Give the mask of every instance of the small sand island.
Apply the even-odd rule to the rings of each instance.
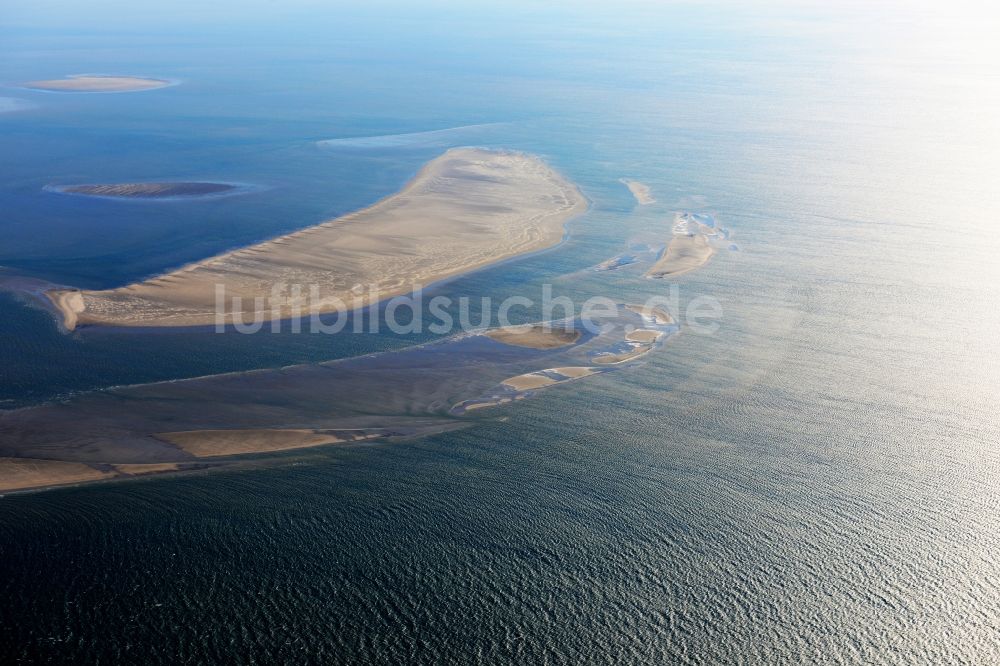
[[[155,199],[212,196],[231,193],[239,189],[239,186],[225,183],[199,182],[152,182],[150,183],[88,184],[65,186],[51,186],[47,188],[61,193],[96,197],[138,199]]]
[[[53,290],[46,293],[69,331],[80,325],[150,326],[154,327],[216,325],[216,287],[223,284],[227,298],[225,321],[277,320],[300,314],[333,312],[367,305],[510,258],[554,246],[563,239],[565,222],[586,210],[587,202],[578,189],[539,159],[522,153],[457,147],[428,163],[401,191],[365,209],[277,238],[204,260],[155,278],[107,291]],[[317,286],[321,302],[288,298],[270,301],[273,284]],[[263,298],[264,310],[254,314],[254,298]],[[240,297],[242,305],[234,317],[233,297]]]
[[[646,273],[646,277],[655,278],[664,278],[673,277],[696,269],[706,264],[715,251],[709,240],[717,235],[716,229],[703,223],[694,215],[687,213],[680,213],[675,216],[672,238],[658,260]]]
[[[489,330],[485,335],[494,340],[505,344],[536,349],[555,349],[573,344],[580,338],[581,334],[579,330],[552,327],[539,324],[514,326]]]
[[[596,368],[581,366],[552,368],[508,378],[503,381],[501,385],[516,391],[527,391],[546,387],[586,377],[601,372]]]
[[[171,85],[171,81],[159,79],[128,76],[98,75],[74,75],[61,79],[41,80],[24,83],[23,87],[36,90],[55,92],[115,93],[126,92],[136,92],[157,89]]]
[[[656,202],[656,200],[652,195],[650,187],[643,183],[625,178],[623,178],[618,181],[625,185],[629,190],[639,205],[648,205]]]

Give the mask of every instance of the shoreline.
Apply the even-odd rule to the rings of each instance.
[[[588,210],[589,202],[575,185],[536,157],[512,151],[491,151],[474,148],[454,148],[424,165],[402,189],[365,208],[272,239],[210,257],[148,279],[111,290],[96,291],[57,289],[44,292],[59,312],[67,331],[83,325],[138,327],[188,327],[216,325],[215,284],[224,284],[228,292],[246,302],[271,293],[260,284],[314,284],[329,288],[322,298],[340,302],[297,310],[288,304],[263,312],[263,322],[328,313],[371,306],[390,298],[412,293],[415,285],[426,287],[556,246],[566,238],[565,224]],[[357,294],[355,287],[366,284],[379,286],[376,296]],[[244,313],[225,312],[224,323],[231,324]]]

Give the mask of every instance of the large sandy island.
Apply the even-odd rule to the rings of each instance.
[[[170,81],[158,79],[126,76],[78,75],[60,79],[32,81],[23,84],[24,87],[39,90],[59,92],[132,92],[156,89],[171,85]]]
[[[67,330],[80,325],[151,326],[191,326],[216,324],[216,285],[224,285],[226,295],[225,322],[233,321],[233,296],[241,297],[240,321],[254,321],[254,297],[264,299],[257,319],[265,321],[360,307],[516,256],[554,246],[562,240],[566,221],[586,210],[586,200],[576,187],[535,157],[519,153],[457,147],[430,162],[399,192],[366,209],[256,245],[228,252],[139,283],[104,291],[53,290],[47,294],[60,312]],[[301,285],[302,296],[270,299],[275,284]],[[318,287],[319,302],[308,297],[312,285]]]

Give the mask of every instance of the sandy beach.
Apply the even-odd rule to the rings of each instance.
[[[47,293],[69,331],[80,325],[155,326],[192,326],[216,324],[216,285],[225,286],[227,312],[219,318],[233,322],[234,296],[242,299],[236,320],[265,321],[360,307],[523,254],[551,247],[563,240],[565,222],[586,210],[587,202],[577,188],[535,157],[519,153],[458,147],[431,161],[399,192],[363,210],[239,250],[217,255],[152,279],[107,291],[54,290]],[[300,285],[304,294],[270,298],[275,284]],[[254,298],[263,299],[261,312],[254,313]],[[315,284],[319,298],[311,299],[307,290]]]
[[[561,327],[551,327],[539,324],[506,327],[490,330],[484,334],[494,340],[505,344],[536,349],[554,349],[574,344],[581,336],[581,332],[577,330],[567,330]]]
[[[625,178],[618,180],[627,187],[639,205],[647,205],[657,202],[652,194],[649,186],[641,182],[632,180]]]
[[[156,89],[171,85],[170,81],[150,78],[123,76],[78,75],[59,79],[30,81],[22,85],[26,88],[57,92],[133,92]]]

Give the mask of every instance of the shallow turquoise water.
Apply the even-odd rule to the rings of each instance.
[[[997,238],[1000,90],[989,40],[994,19],[935,8],[880,15],[874,10],[632,8],[610,14],[591,9],[431,8],[386,19],[363,11],[293,10],[270,19],[227,20],[193,8],[198,23],[167,17],[147,21],[110,11],[76,23],[41,9],[17,11],[3,32],[0,79],[11,82],[82,72],[122,72],[183,79],[182,86],[130,95],[60,95],[1,90],[36,106],[0,115],[0,265],[13,273],[86,287],[112,286],[352,210],[392,191],[452,141],[539,152],[580,186],[594,205],[559,249],[442,285],[441,294],[503,297],[553,283],[558,294],[635,299],[667,288],[630,269],[604,274],[585,270],[664,230],[674,209],[712,212],[740,246],[679,281],[684,296],[715,296],[725,308],[720,330],[710,337],[686,331],[636,368],[554,389],[485,415],[471,429],[401,444],[329,448],[282,457],[270,467],[49,491],[0,499],[0,640],[4,656],[24,661],[293,662],[980,663],[998,660],[997,402]],[[49,316],[4,297],[0,307],[0,406],[23,406],[93,388],[348,356],[414,342],[389,336],[216,335],[203,332],[56,331]],[[263,185],[253,194],[210,201],[134,203],[64,197],[41,190],[48,183],[199,178]],[[319,149],[316,140],[403,134],[490,123],[487,127],[386,144]],[[621,176],[649,183],[659,203],[636,210]]]

